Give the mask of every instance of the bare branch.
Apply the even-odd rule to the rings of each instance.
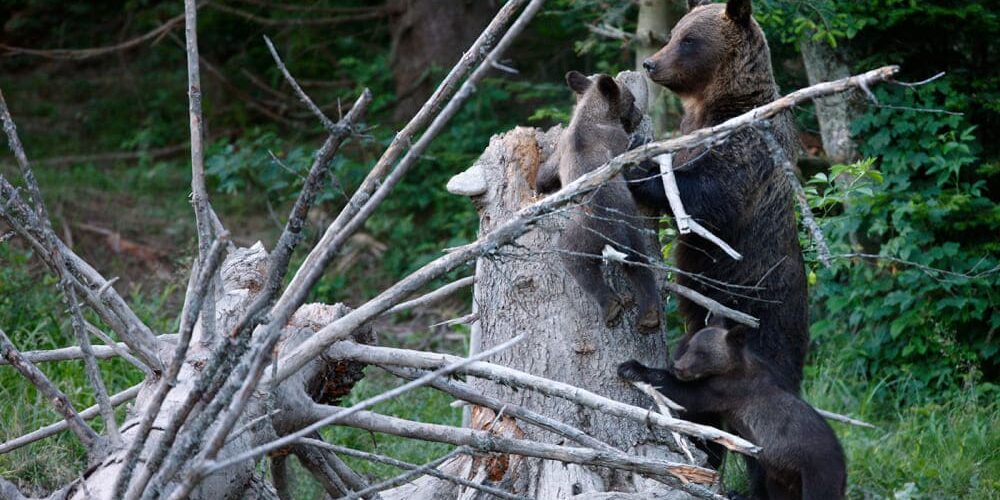
[[[142,371],[148,376],[153,376],[152,370],[138,359],[131,355],[126,345],[114,341],[113,339],[91,323],[85,321],[85,326],[88,333],[98,337],[106,346],[94,346],[95,348],[100,347],[107,347],[111,349],[113,353],[117,355]]]
[[[83,359],[83,354],[79,346],[48,350],[28,351],[20,353],[28,360],[33,363],[70,361]],[[97,345],[93,346],[93,352],[96,359],[110,359],[121,355],[122,352],[130,353],[131,351],[126,344],[119,342],[112,345]],[[158,340],[169,343],[176,342],[176,334],[167,334],[156,337]],[[6,360],[0,359],[0,367],[8,364]]]
[[[362,411],[343,418],[341,424],[376,432],[402,436],[420,440],[447,443],[487,452],[519,455],[571,463],[599,466],[653,475],[673,474],[683,481],[690,481],[700,484],[712,484],[718,478],[715,471],[687,464],[680,464],[663,460],[623,454],[611,454],[587,448],[579,448],[548,444],[527,440],[498,436],[486,431],[417,422],[383,415],[372,412]],[[341,408],[315,405],[315,417],[347,413]],[[206,471],[214,473],[232,464],[232,459],[214,464],[207,464]]]
[[[382,463],[402,469],[413,471],[423,467],[382,455],[357,450],[323,442],[316,442],[312,439],[302,438],[300,442],[327,449],[338,453],[363,459],[378,463]],[[422,473],[464,486],[488,493],[497,497],[515,500],[523,498],[495,487],[481,484],[448,474],[432,467],[424,470]],[[461,447],[446,456],[451,457],[464,453],[471,453],[470,449]]]
[[[150,40],[154,40],[174,29],[185,18],[182,14],[169,19],[157,28],[143,35],[121,43],[110,46],[81,49],[31,49],[0,44],[0,51],[5,55],[31,55],[50,59],[75,60],[83,60],[133,48]]]
[[[39,223],[36,229],[53,265],[53,269],[59,280],[59,287],[63,293],[65,301],[69,308],[72,329],[83,353],[85,370],[92,387],[113,445],[117,446],[122,442],[113,410],[93,352],[76,292],[72,284],[72,279],[67,269],[67,263],[59,248],[58,238],[53,228],[38,185],[23,147],[16,131],[16,127],[7,107],[2,92],[0,92],[0,114],[9,145],[14,154],[31,197],[34,203],[35,214]]]
[[[56,411],[62,415],[69,428],[73,431],[94,457],[99,451],[95,449],[99,446],[99,436],[89,427],[75,410],[67,397],[39,370],[19,353],[5,333],[0,328],[0,354],[16,369],[36,387],[52,404]]]
[[[192,196],[191,201],[195,211],[198,240],[198,260],[195,269],[199,269],[207,263],[209,249],[212,239],[212,210],[205,184],[204,159],[204,128],[202,108],[202,90],[200,78],[200,62],[197,33],[197,6],[195,0],[185,0],[185,32],[187,63],[190,134],[192,178],[191,182]],[[209,280],[207,294],[210,299],[203,304],[201,317],[203,341],[209,342],[213,340],[215,335],[215,280]],[[185,303],[194,292],[189,288],[185,295]]]
[[[680,234],[687,234],[693,232],[722,249],[728,255],[735,260],[741,260],[742,256],[728,244],[705,228],[689,215],[685,211],[681,198],[673,167],[673,156],[669,154],[655,156],[654,160],[659,164],[662,176],[661,177],[665,192]]]
[[[649,413],[647,410],[613,400],[571,385],[488,362],[474,362],[456,370],[457,372],[516,386],[528,388],[550,396],[559,397],[599,411],[640,422],[654,425],[718,443],[734,451],[753,456],[760,448],[744,439],[711,427]],[[350,360],[382,366],[388,365],[403,366],[422,369],[436,369],[466,358],[451,355],[383,347],[363,345],[348,341],[341,341],[331,348],[329,354],[336,359]]]
[[[335,220],[329,225],[320,241],[308,255],[274,308],[279,310],[286,308],[295,309],[302,304],[311,289],[350,235],[346,228],[367,205],[389,171],[410,144],[413,137],[430,122],[434,115],[453,97],[463,76],[483,58],[488,47],[511,21],[517,11],[528,0],[510,0],[505,4],[487,27],[456,64],[424,105],[410,121],[395,137]],[[411,151],[407,161],[412,164],[424,151]],[[427,131],[420,137],[429,141],[435,134]],[[363,218],[356,225],[363,223]]]
[[[455,281],[439,288],[431,292],[416,298],[396,305],[389,309],[383,314],[393,314],[412,309],[418,307],[433,304],[450,296],[458,290],[475,284],[475,276],[469,276]]]
[[[299,459],[302,464],[314,477],[323,487],[331,498],[340,498],[352,491],[332,469],[318,450],[312,447],[303,445],[293,447],[293,452]]]
[[[332,122],[304,91],[286,67],[269,37],[264,36],[265,42],[276,64],[282,73],[285,79],[293,89],[300,100],[319,120],[331,135],[337,133],[336,124]]]
[[[818,413],[825,418],[835,421],[858,427],[875,429],[877,427],[869,423],[843,415],[816,408],[815,409]]]
[[[820,262],[827,268],[831,267],[831,253],[825,237],[809,206],[805,191],[796,174],[794,167],[768,127],[761,127],[763,139],[766,143],[774,163],[781,166],[789,183],[792,187],[802,216],[803,223],[809,231],[816,246]]]
[[[70,428],[66,420],[61,420],[52,424],[40,428],[30,433],[10,440],[0,444],[0,454],[5,454],[37,441],[56,435]],[[134,399],[138,394],[142,384],[140,384],[110,396],[111,404],[116,407]],[[94,405],[78,413],[82,419],[87,420],[94,418],[99,415],[99,407]]]
[[[280,335],[280,331],[294,312],[294,307],[270,308],[270,321],[264,332],[254,335],[255,345],[237,366],[233,366],[248,349],[251,338],[250,331],[257,327],[281,286],[293,252],[302,238],[302,233],[308,211],[325,180],[327,165],[342,143],[353,130],[353,125],[361,118],[372,98],[370,90],[365,89],[352,108],[339,122],[336,134],[331,134],[316,153],[312,167],[276,245],[268,260],[268,274],[261,292],[246,310],[226,337],[230,345],[216,351],[183,405],[184,411],[175,414],[147,466],[147,472],[159,467],[167,453],[171,453],[164,468],[157,477],[160,481],[173,475],[182,460],[187,458],[196,446],[203,444],[202,435],[211,424],[216,423],[219,412],[228,406],[239,388],[254,386],[263,369],[269,362],[272,349]],[[188,425],[182,445],[177,450],[171,450],[174,440],[195,404],[203,397],[210,398],[212,402],[192,425]],[[219,428],[229,432],[241,413],[247,399],[252,392],[251,388],[246,390],[240,389],[240,398],[227,410],[227,414],[218,422]],[[143,474],[128,493],[132,499],[132,492],[157,491],[159,485],[155,484],[149,490],[145,487],[151,475]]]
[[[437,467],[447,461],[457,457],[463,454],[469,453],[469,449],[465,447],[459,447],[459,448],[445,455],[423,465],[414,468],[395,477],[371,486],[365,489],[346,496],[345,500],[356,500],[364,497],[364,495],[375,493],[397,486],[404,484],[415,478],[429,474],[431,470],[437,470]],[[507,499],[528,500],[524,497],[514,495],[504,492],[505,494],[496,496]]]

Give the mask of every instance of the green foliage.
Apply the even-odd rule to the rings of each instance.
[[[919,108],[948,108],[961,98],[944,82],[919,89],[880,89],[877,93],[880,102],[892,104],[863,115],[854,126],[855,135],[863,137],[862,152],[871,157],[862,166],[878,158],[879,177],[863,169],[836,169],[830,177],[845,173],[848,190],[829,189],[812,198],[813,206],[824,209],[845,200],[842,212],[824,218],[824,228],[834,242],[835,253],[878,253],[881,259],[841,259],[830,269],[816,269],[820,284],[812,290],[817,303],[813,333],[821,344],[846,335],[853,339],[840,357],[868,378],[910,379],[917,388],[911,395],[917,399],[936,399],[962,386],[996,378],[1000,362],[993,336],[1000,324],[996,292],[1000,287],[997,233],[1000,234],[1000,209],[986,189],[997,169],[979,168],[974,131],[961,116],[915,110]],[[884,180],[877,188],[860,179]],[[826,178],[821,173],[813,186]]]

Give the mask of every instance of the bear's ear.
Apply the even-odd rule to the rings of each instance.
[[[729,0],[726,5],[726,17],[740,25],[748,25],[752,17],[752,0]]]
[[[689,0],[687,1],[688,9],[689,11],[697,7],[711,3],[711,0]]]
[[[566,76],[566,81],[569,88],[579,95],[585,93],[592,83],[590,79],[581,73],[575,70],[567,73]]]
[[[598,76],[597,81],[598,88],[602,95],[610,102],[618,102],[621,97],[621,91],[617,83],[612,77],[603,74]]]
[[[747,331],[750,329],[744,325],[735,325],[727,330],[725,335],[726,341],[732,344],[741,346],[745,343]]]

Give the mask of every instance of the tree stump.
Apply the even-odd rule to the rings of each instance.
[[[571,384],[629,404],[649,407],[650,400],[616,376],[616,366],[630,358],[661,367],[668,354],[664,333],[645,335],[638,333],[635,305],[629,306],[616,326],[608,328],[601,319],[599,308],[564,268],[556,244],[569,216],[565,213],[556,213],[518,240],[516,247],[501,250],[478,261],[474,297],[478,317],[478,344],[472,348],[482,351],[528,331],[527,340],[489,360],[502,365]],[[448,183],[450,191],[471,196],[480,215],[480,236],[511,218],[517,210],[537,200],[533,185],[539,167],[553,150],[562,128],[557,126],[547,131],[520,127],[494,138],[474,166]],[[534,498],[554,499],[580,495],[591,497],[601,492],[623,492],[614,498],[688,498],[687,494],[633,474],[536,459],[504,456],[474,464],[466,477],[486,477],[518,494]],[[509,388],[487,381],[473,380],[473,384],[486,395],[516,404],[570,424],[615,447],[633,453],[684,462],[684,456],[669,451],[668,436],[655,435],[643,425],[585,409],[569,402],[530,391]],[[501,425],[503,432],[542,442],[564,444],[559,436],[503,418],[497,421],[491,410],[474,406],[471,426]],[[606,274],[617,291],[628,293],[627,282],[616,265],[605,265]]]

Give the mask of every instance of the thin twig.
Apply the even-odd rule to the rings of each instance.
[[[802,216],[803,223],[809,231],[816,246],[820,262],[828,269],[831,265],[831,253],[824,234],[809,206],[805,191],[796,174],[794,167],[788,157],[784,152],[769,127],[759,127],[763,129],[761,134],[768,147],[772,160],[776,164],[781,166],[789,183],[792,187]]]
[[[364,497],[364,495],[375,493],[401,485],[411,481],[412,479],[429,474],[431,470],[436,470],[438,466],[449,460],[470,452],[467,447],[459,447],[451,452],[436,459],[414,468],[394,477],[371,486],[363,490],[347,495],[344,500],[356,500]],[[503,495],[496,495],[502,498],[513,500],[528,500],[524,497],[511,494],[507,493]]]
[[[212,210],[205,183],[204,156],[204,128],[202,108],[202,90],[200,78],[200,63],[197,33],[197,6],[195,0],[185,0],[185,31],[187,66],[192,179],[191,184],[192,193],[191,202],[194,208],[198,240],[198,260],[191,272],[204,267],[207,262],[209,249],[212,244],[212,219],[210,214]],[[215,309],[214,290],[215,280],[210,280],[206,295],[211,298],[203,305],[201,319],[203,340],[210,341],[215,337]],[[194,292],[189,288],[185,296],[185,303]]]
[[[394,314],[426,305],[433,304],[450,296],[458,290],[475,284],[475,276],[469,276],[455,281],[426,294],[411,300],[398,304],[388,310],[383,314]]]
[[[877,429],[875,425],[856,419],[847,416],[816,408],[814,409],[822,416],[827,419],[855,426],[864,428]]]
[[[5,55],[28,55],[59,60],[82,60],[130,49],[147,41],[155,39],[172,30],[185,18],[182,14],[169,19],[160,26],[155,29],[140,36],[124,42],[110,46],[81,49],[33,49],[0,44],[0,51]]]
[[[264,40],[273,59],[286,80],[293,89],[300,100],[317,118],[323,125],[330,134],[337,134],[336,124],[329,119],[325,114],[312,100],[304,91],[288,70],[269,37],[265,35]]]

